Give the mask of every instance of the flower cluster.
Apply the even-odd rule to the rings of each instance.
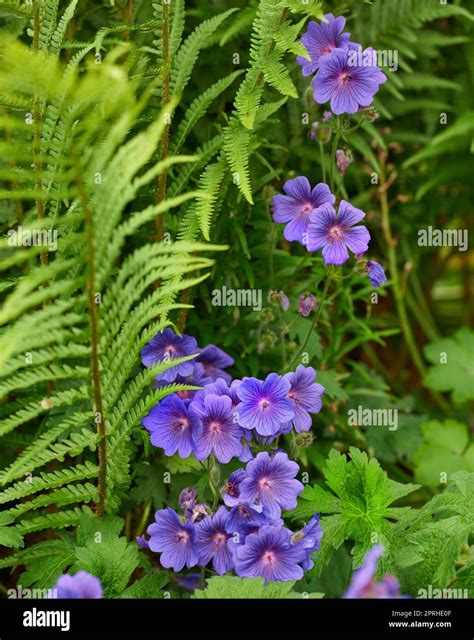
[[[233,363],[232,358],[212,344],[200,350],[194,338],[167,329],[155,337],[142,351],[142,361],[147,367],[165,360],[196,354],[196,364],[180,363],[168,369],[157,381],[158,386],[184,380],[203,387],[197,391],[172,393],[152,409],[142,422],[149,432],[152,444],[163,449],[167,456],[177,453],[182,459],[192,454],[200,461],[209,460],[209,474],[216,462],[226,464],[235,457],[247,465],[230,474],[220,493],[221,505],[216,487],[213,508],[199,501],[194,488],[185,488],[178,497],[182,514],[170,508],[157,510],[154,523],[147,528],[148,540],[143,536],[137,539],[138,545],[160,554],[160,564],[175,571],[210,564],[219,575],[232,571],[243,577],[261,576],[266,581],[300,579],[305,571],[313,566],[312,556],[319,548],[322,532],[317,514],[302,530],[295,533],[284,526],[282,511],[294,509],[303,486],[296,477],[300,467],[278,448],[278,437],[293,430],[298,433],[310,431],[312,423],[311,414],[320,412],[324,387],[316,382],[316,370],[299,364],[296,371],[281,375],[271,372],[263,381],[250,376],[234,381],[224,369]]]
[[[395,598],[400,598],[407,597],[400,594],[400,587],[398,581],[395,576],[389,575],[384,576],[380,582],[376,583],[374,577],[377,570],[378,559],[383,553],[383,547],[380,545],[376,545],[365,556],[362,566],[354,572],[349,586],[344,595],[345,599],[359,599],[374,598],[378,599]]]
[[[315,515],[303,529],[295,533],[285,527],[281,515],[281,509],[293,509],[303,486],[295,477],[300,467],[288,458],[286,453],[279,451],[271,455],[267,452],[261,452],[243,468],[232,473],[220,492],[224,503],[211,514],[208,507],[197,502],[197,495],[194,489],[185,488],[180,495],[181,517],[173,508],[162,509],[156,512],[155,521],[147,529],[149,540],[140,539],[139,543],[160,554],[160,562],[164,567],[179,571],[186,567],[205,566],[211,563],[217,574],[222,575],[231,571],[242,577],[262,577],[266,581],[282,581],[302,578],[304,570],[312,568],[314,554],[319,549],[322,533],[319,523],[319,516]]]
[[[251,443],[269,444],[277,437],[294,429],[297,433],[311,429],[311,413],[317,413],[321,410],[324,388],[316,382],[316,371],[311,367],[298,366],[297,370],[282,376],[271,372],[264,381],[249,377],[234,381],[223,369],[233,363],[232,358],[212,344],[199,352],[195,339],[187,335],[179,336],[168,328],[153,339],[142,351],[143,364],[150,365],[162,360],[198,353],[196,367],[203,367],[204,373],[200,383],[195,380],[196,372],[182,366],[192,367],[191,362],[182,363],[168,369],[158,381],[159,385],[179,380],[185,380],[189,383],[204,385],[200,391],[178,392],[168,396],[152,409],[141,421],[150,433],[152,445],[163,449],[167,457],[176,453],[183,459],[193,453],[197,459],[202,461],[214,455],[219,462],[225,464],[235,457],[244,462],[253,458]]]
[[[330,103],[332,112],[337,115],[345,113],[353,114],[360,110],[371,106],[374,96],[378,91],[380,85],[388,79],[376,64],[375,50],[368,48],[363,50],[361,44],[349,42],[350,34],[343,31],[346,19],[341,16],[336,18],[331,14],[325,14],[325,22],[318,24],[313,21],[309,23],[307,32],[300,38],[307,51],[309,59],[298,55],[297,60],[305,77],[315,73],[312,83],[315,101],[320,104]]]
[[[277,194],[273,199],[273,220],[278,223],[287,223],[284,232],[285,238],[290,241],[296,240],[311,252],[321,249],[325,264],[342,265],[349,257],[348,249],[357,255],[367,252],[370,236],[369,232],[365,226],[357,224],[365,217],[365,213],[344,200],[339,203],[337,213],[333,205],[336,199],[326,184],[320,183],[312,189],[307,177],[300,176],[286,182],[283,186],[286,195]]]

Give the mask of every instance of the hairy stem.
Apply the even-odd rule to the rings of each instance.
[[[86,287],[90,324],[91,365],[92,377],[93,401],[96,414],[97,431],[99,436],[98,445],[99,471],[98,482],[98,493],[99,497],[95,513],[100,517],[104,513],[107,490],[107,477],[106,473],[107,457],[107,445],[104,406],[101,385],[99,346],[100,335],[99,330],[99,316],[95,290],[96,276],[96,265],[94,235],[94,222],[93,213],[89,204],[81,173],[80,160],[78,157],[75,164],[79,197],[84,211],[87,248],[87,283]]]
[[[391,277],[393,281],[392,285],[396,307],[401,329],[412,361],[416,368],[422,380],[426,373],[426,368],[416,342],[410,323],[405,302],[405,293],[401,284],[400,278],[397,265],[396,242],[392,234],[390,219],[390,209],[388,197],[388,189],[393,180],[386,180],[385,171],[386,157],[380,153],[380,163],[382,170],[381,179],[381,183],[378,193],[381,205],[382,229],[387,246],[389,267]],[[433,392],[432,396],[440,407],[444,410],[449,410],[449,405],[443,397]]]
[[[42,195],[42,183],[41,174],[42,170],[41,155],[41,99],[38,91],[35,91],[33,106],[34,143],[33,147],[34,157],[35,187],[38,194],[35,203],[38,219],[43,220],[45,216],[45,210],[44,201]],[[36,55],[38,55],[39,49],[39,40],[41,20],[40,9],[40,3],[37,2],[34,15],[33,36],[33,49]],[[48,264],[48,252],[43,250],[40,254],[40,261],[43,266]]]
[[[162,7],[162,17],[163,15],[162,28],[163,62],[162,71],[162,104],[163,108],[169,103],[170,93],[170,65],[169,42],[169,4],[163,0]],[[163,161],[168,157],[169,147],[170,118],[167,118],[160,142],[161,152],[160,160]],[[166,196],[166,192],[168,171],[164,169],[158,178],[158,188],[157,199],[158,203],[163,202]],[[162,242],[164,235],[164,213],[158,216],[156,223],[156,238],[157,242]]]

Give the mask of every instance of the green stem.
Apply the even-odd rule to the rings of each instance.
[[[107,461],[107,447],[105,417],[101,384],[99,345],[100,340],[99,331],[99,319],[98,306],[96,302],[96,264],[94,234],[94,216],[89,204],[81,173],[80,160],[77,156],[75,164],[76,175],[79,197],[84,212],[86,233],[87,255],[87,282],[86,289],[90,323],[91,366],[93,394],[93,399],[96,416],[97,431],[99,436],[98,445],[99,471],[98,482],[98,500],[96,512],[99,517],[104,513],[107,490],[107,477],[106,473]]]
[[[332,193],[334,191],[335,171],[336,166],[337,168],[336,159],[336,154],[337,146],[341,136],[341,134],[339,131],[335,133],[332,146],[330,162],[330,189]]]
[[[323,182],[326,183],[326,173],[325,162],[324,151],[324,147],[321,141],[319,141],[320,152],[321,160],[322,174],[323,178]]]
[[[316,327],[327,295],[332,278],[332,274],[329,274],[326,279],[322,295],[319,301],[319,305],[317,310],[314,315],[313,321],[302,345],[299,350],[286,369],[286,371],[291,370],[294,365],[299,359],[304,351],[309,341],[310,337],[312,333]]]
[[[162,0],[162,38],[163,56],[162,79],[162,107],[166,108],[169,102],[170,96],[170,64],[169,41],[169,5],[166,0]],[[169,137],[170,129],[169,118],[165,124],[160,143],[161,149],[160,161],[167,160],[169,149]],[[157,200],[159,204],[164,201],[166,197],[166,192],[168,171],[165,168],[158,177],[158,189]],[[156,223],[156,238],[157,242],[162,242],[164,235],[164,212],[158,216]]]
[[[387,192],[385,175],[384,170],[384,161],[380,162],[382,167],[381,184],[379,192],[381,206],[382,228],[385,240],[387,245],[389,268],[393,282],[392,286],[394,298],[401,329],[411,358],[422,380],[426,373],[426,368],[415,340],[410,323],[405,302],[405,296],[401,286],[397,263],[396,245],[392,234],[390,218],[390,210]],[[432,394],[436,401],[441,408],[448,410],[449,406],[443,398],[437,394]]]
[[[140,536],[143,532],[148,521],[151,509],[152,504],[149,500],[145,505],[142,516],[140,520],[140,522],[136,531],[136,536]]]

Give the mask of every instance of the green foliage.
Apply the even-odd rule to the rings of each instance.
[[[399,483],[389,479],[375,459],[368,459],[367,454],[351,446],[349,460],[335,450],[331,450],[324,471],[326,483],[333,493],[324,489],[320,485],[307,486],[301,495],[297,507],[291,514],[292,519],[307,520],[315,513],[330,514],[323,517],[321,523],[323,534],[321,549],[318,555],[318,565],[326,564],[333,550],[339,548],[347,539],[354,543],[353,553],[355,566],[359,565],[368,549],[378,542],[384,542],[389,539],[393,521],[401,518],[406,511],[405,507],[390,507],[392,503],[417,489],[417,485]]]
[[[474,332],[462,328],[451,338],[445,338],[427,346],[425,350],[425,355],[432,365],[424,381],[428,388],[438,391],[452,391],[453,402],[460,403],[474,399],[474,369],[473,365],[474,345]]]
[[[433,421],[422,424],[421,428],[425,441],[417,450],[413,457],[415,465],[415,477],[418,482],[433,487],[438,487],[443,481],[443,476],[449,478],[454,472],[462,470],[474,472],[474,443],[470,442],[469,431],[465,425],[454,420],[447,420],[443,422]]]
[[[123,591],[120,597],[123,598],[146,599],[157,599],[164,598],[165,596],[162,589],[166,585],[170,578],[170,575],[164,571],[147,574],[135,582],[129,587]]]
[[[263,578],[244,578],[225,576],[220,577],[216,576],[209,579],[205,590],[196,590],[193,596],[199,599],[269,599],[280,598],[285,599],[304,598],[321,598],[323,594],[314,593],[308,594],[301,594],[291,590],[295,584],[295,581],[281,582],[271,582],[264,584]]]
[[[417,595],[419,589],[431,585],[435,588],[444,589],[455,576],[455,565],[474,528],[472,517],[474,510],[474,474],[460,471],[451,475],[449,484],[443,493],[435,496],[420,509],[412,510],[393,528],[391,545],[393,564],[405,590],[412,595]]]

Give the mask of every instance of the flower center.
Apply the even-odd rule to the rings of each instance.
[[[226,543],[227,539],[227,536],[223,533],[219,532],[215,534],[214,538],[214,542],[216,546],[221,547]]]
[[[227,493],[229,496],[234,497],[238,497],[240,494],[239,488],[236,482],[228,481],[221,491],[222,495],[223,494]]]
[[[187,418],[180,418],[175,422],[175,430],[181,432],[185,430],[189,427],[189,422]]]
[[[259,479],[259,484],[260,488],[265,489],[271,489],[272,487],[272,485],[269,479],[265,477],[263,477]]]
[[[215,435],[219,433],[222,431],[220,422],[219,422],[215,420],[213,421],[212,421],[208,424],[208,428],[211,433],[211,434]]]
[[[320,55],[331,53],[334,47],[332,45],[328,45],[320,49]]]
[[[328,229],[328,233],[329,237],[333,240],[339,240],[343,239],[343,230],[340,226],[336,225],[333,226]]]
[[[264,562],[269,565],[273,565],[276,561],[277,559],[275,553],[269,550],[264,552],[263,557],[263,562]]]
[[[189,534],[185,531],[181,531],[176,535],[175,539],[177,543],[184,543],[188,541],[189,539]]]
[[[241,517],[246,518],[250,518],[250,509],[244,505],[239,505],[238,510]]]
[[[347,72],[343,72],[339,77],[340,82],[344,85],[348,84],[351,80],[351,75]]]
[[[259,401],[259,405],[261,409],[267,409],[267,408],[270,404],[270,402],[266,399],[264,398]]]
[[[165,356],[166,354],[169,358],[172,354],[176,353],[176,350],[174,346],[172,345],[168,345],[165,350]]]
[[[306,203],[301,207],[300,212],[302,215],[306,215],[310,213],[314,208],[314,206],[310,203]]]

